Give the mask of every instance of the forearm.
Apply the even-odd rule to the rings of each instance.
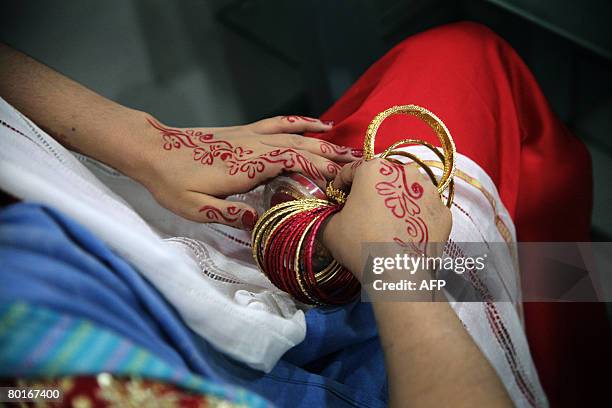
[[[65,146],[93,157],[128,174],[137,172],[138,166],[147,153],[137,147],[142,142],[134,135],[142,135],[147,125],[144,113],[127,108],[103,97],[23,54],[5,45],[0,43],[0,95]]]
[[[485,406],[490,407],[513,406],[498,376],[485,357],[475,344],[447,302],[374,302],[373,305],[385,358],[389,381],[390,399],[390,406],[395,407],[408,405],[416,407],[445,406]]]
[[[464,327],[448,303],[443,301],[433,302],[425,300],[408,302],[372,302],[385,359],[389,382],[390,407],[408,406],[422,407],[439,406],[512,406],[506,391],[497,374]],[[324,228],[322,237],[324,245],[330,249],[334,257],[359,276],[362,272],[366,261],[360,251],[346,247],[349,240],[340,230],[338,219],[335,215]],[[418,271],[414,276],[425,279],[430,275],[426,272]]]

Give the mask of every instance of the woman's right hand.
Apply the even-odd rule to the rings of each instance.
[[[450,211],[442,202],[436,188],[426,175],[422,174],[415,165],[400,165],[384,159],[375,158],[367,161],[361,160],[345,165],[334,181],[334,186],[350,192],[342,210],[330,219],[324,230],[323,237],[324,244],[329,248],[335,259],[354,272],[362,270],[361,244],[370,242],[383,243],[394,243],[413,252],[427,253],[428,245],[436,243],[445,243],[448,239],[452,224]]]
[[[409,400],[411,405],[429,407],[441,401],[450,401],[460,393],[465,396],[463,406],[509,407],[513,405],[500,379],[447,302],[432,300],[430,291],[424,291],[426,298],[414,297],[401,302],[371,300],[381,344],[384,353],[389,387],[389,407],[404,407]],[[334,187],[351,187],[344,208],[329,220],[323,232],[323,242],[337,260],[361,279],[360,273],[364,270],[366,260],[361,247],[363,243],[377,243],[394,242],[404,248],[392,252],[419,251],[431,255],[440,247],[431,244],[447,242],[451,229],[451,212],[441,201],[436,186],[413,165],[401,165],[383,159],[361,160],[344,166],[334,182]],[[421,375],[412,375],[415,368]]]

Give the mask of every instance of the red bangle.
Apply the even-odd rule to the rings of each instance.
[[[324,256],[330,260],[326,265],[316,270],[313,265],[313,256],[317,256],[315,247],[321,247],[317,240],[318,232],[326,220],[341,209],[342,205],[320,200],[298,200],[292,202],[282,203],[269,210],[258,222],[253,231],[253,255],[259,267],[275,286],[286,292],[299,301],[308,304],[343,304],[355,299],[360,289],[359,283],[350,272],[337,263],[330,255]]]

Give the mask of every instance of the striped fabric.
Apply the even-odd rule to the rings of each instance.
[[[97,326],[86,320],[59,314],[48,309],[36,307],[23,302],[0,303],[0,376],[12,378],[19,377],[52,377],[72,375],[93,375],[103,372],[108,372],[118,376],[128,376],[146,378],[174,384],[185,389],[226,400],[232,403],[253,407],[267,407],[271,404],[255,394],[236,387],[218,384],[199,377],[182,368],[172,367],[142,348],[136,346],[131,342]]]

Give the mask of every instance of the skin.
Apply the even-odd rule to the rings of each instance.
[[[30,118],[64,146],[100,160],[143,184],[160,204],[185,218],[198,222],[216,222],[247,229],[252,228],[258,215],[254,209],[246,204],[223,200],[228,195],[245,192],[285,171],[301,172],[310,177],[322,187],[338,173],[340,165],[360,157],[360,151],[301,136],[302,132],[327,132],[333,127],[331,123],[298,115],[276,117],[241,126],[177,128],[162,123],[147,113],[128,108],[103,97],[6,45],[0,44],[0,94],[10,103]],[[201,159],[206,155],[211,156],[213,146],[226,146],[233,156],[240,156],[241,163],[227,159],[227,153],[210,162]],[[181,143],[191,134],[191,143]]]
[[[365,264],[359,249],[364,242],[395,242],[398,248],[434,252],[433,243],[446,242],[451,226],[450,212],[441,202],[434,186],[413,167],[393,164],[377,159],[365,162],[359,159],[362,152],[300,136],[302,132],[324,132],[331,129],[332,124],[297,115],[275,117],[242,126],[178,128],[163,124],[147,113],[127,108],[105,98],[7,46],[0,44],[0,95],[44,129],[64,146],[91,156],[117,169],[146,186],[158,202],[181,216],[199,222],[217,222],[242,228],[251,228],[257,216],[254,209],[244,204],[223,200],[226,195],[247,191],[284,171],[303,172],[322,186],[335,176],[334,185],[351,191],[344,208],[329,220],[322,233],[323,240],[336,259],[352,271],[362,271]],[[390,386],[390,407],[473,406],[512,406],[503,384],[446,302],[375,302],[373,306],[385,355]],[[350,163],[342,168],[338,164]]]
[[[473,341],[450,306],[447,302],[378,302],[372,303],[384,352],[389,381],[390,407],[428,407],[437,406],[470,407],[504,407],[512,405],[503,385],[492,367]],[[399,250],[407,244],[413,248],[423,249],[430,254],[437,251],[437,244],[448,240],[452,223],[450,211],[443,204],[433,184],[413,166],[392,164],[380,158],[344,166],[333,185],[350,191],[344,208],[329,220],[323,231],[323,242],[337,260],[352,271],[362,271],[366,264],[359,249],[364,242],[395,242]],[[423,227],[417,234],[406,226],[416,217]],[[395,189],[388,188],[391,181]],[[418,271],[422,276],[427,271]]]

